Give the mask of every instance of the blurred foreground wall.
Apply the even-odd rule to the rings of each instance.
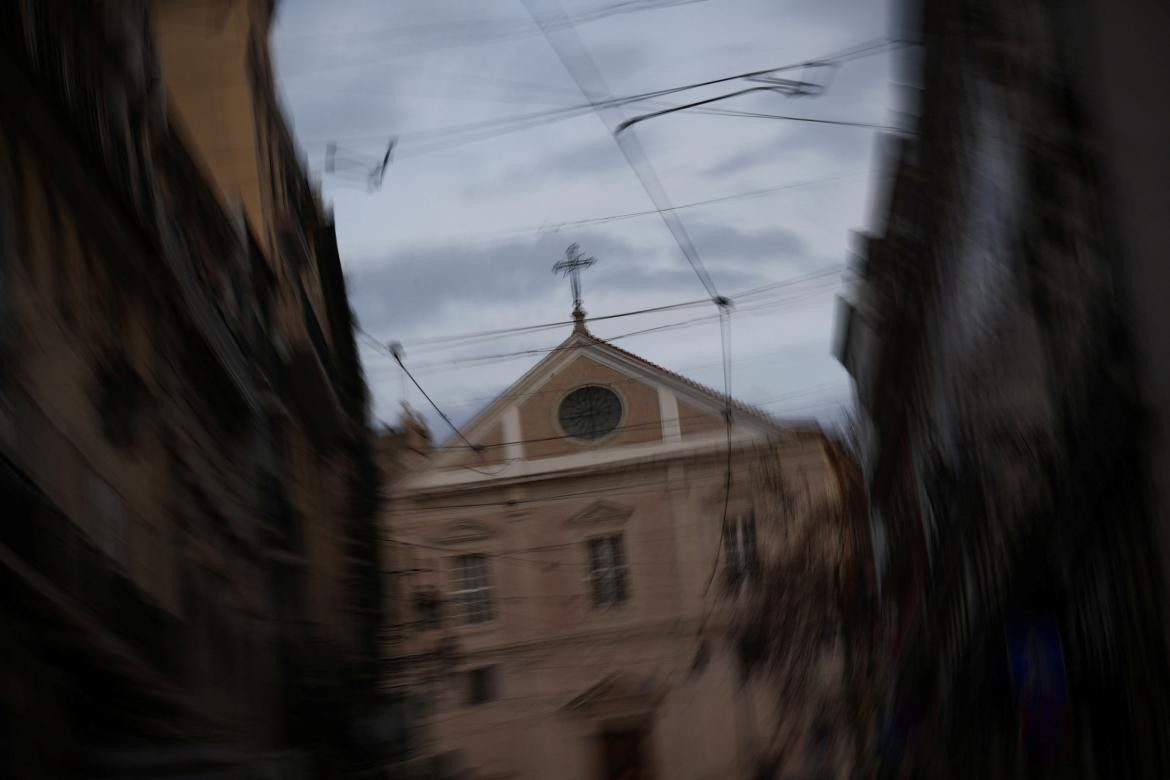
[[[882,776],[999,777],[1162,777],[1167,760],[1166,590],[1170,389],[1166,358],[1170,344],[1170,239],[1165,220],[1170,168],[1163,144],[1170,133],[1170,14],[1156,3],[939,1],[929,3],[906,37],[920,41],[916,128],[887,146],[888,189],[883,192],[874,233],[863,238],[857,285],[841,309],[839,355],[854,377],[865,422],[866,473],[882,604],[882,651],[890,666],[875,753]]]
[[[357,358],[332,222],[306,178],[275,100],[267,50],[271,2],[74,2],[5,0],[0,7],[0,487],[4,509],[0,514],[0,775],[162,777],[194,772],[234,776],[335,776],[380,762],[370,745],[394,749],[390,711],[375,695],[381,592],[375,535],[379,483],[366,420],[366,392]]]

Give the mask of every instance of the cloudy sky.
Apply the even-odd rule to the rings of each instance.
[[[599,261],[583,275],[585,309],[594,316],[701,299],[705,291],[664,222],[654,213],[602,220],[651,210],[651,201],[602,120],[593,112],[554,111],[581,105],[583,96],[520,0],[282,0],[273,43],[280,92],[301,149],[334,212],[351,299],[362,327],[383,342],[399,341],[421,384],[458,423],[465,421],[570,332],[563,328],[439,347],[422,342],[435,337],[566,320],[572,307],[568,283],[550,271],[572,241]],[[778,416],[837,420],[852,396],[847,376],[831,355],[835,301],[856,229],[866,224],[881,133],[873,129],[686,111],[642,122],[634,132],[688,232],[718,290],[726,295],[793,278],[793,284],[740,302],[731,324],[733,395]],[[885,3],[872,0],[560,0],[613,95],[630,95],[823,57],[888,35]],[[709,306],[596,322],[592,332],[698,381],[721,388],[720,331]],[[843,63],[819,98],[759,93],[716,103],[708,108],[890,125],[898,121],[891,106],[890,53],[880,53]],[[396,422],[404,384],[391,359],[366,346],[363,355],[378,419]],[[673,95],[624,109],[629,116],[757,85],[740,81]],[[362,166],[382,156],[390,136],[399,138],[381,187],[370,190]],[[337,173],[324,172],[328,143],[337,144]],[[427,405],[410,387],[406,396],[416,410]],[[665,325],[650,334],[624,335]]]

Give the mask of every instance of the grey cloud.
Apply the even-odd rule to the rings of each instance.
[[[534,317],[555,319],[568,308],[568,285],[549,270],[571,240],[600,261],[585,279],[586,306],[595,314],[703,297],[703,289],[665,227],[653,216],[489,241],[511,228],[646,208],[644,199],[618,150],[592,116],[447,148],[430,130],[537,111],[544,105],[580,103],[576,88],[519,4],[502,7],[458,0],[417,0],[413,2],[282,0],[276,33],[278,72],[297,135],[315,167],[320,165],[325,140],[374,134],[378,139],[341,145],[373,155],[391,132],[404,138],[392,180],[379,192],[361,196],[326,178],[326,197],[333,195],[352,303],[364,327],[381,337],[411,338],[532,323]],[[883,34],[885,5],[858,0],[739,0],[735,3],[701,2],[674,9],[653,1],[639,14],[604,15],[578,30],[615,94],[665,87],[824,54]],[[795,182],[840,177],[866,166],[875,144],[871,131],[732,117],[697,117],[651,122],[642,138],[668,193],[678,204]],[[720,290],[728,294],[840,261],[861,200],[862,180],[852,180],[831,191],[737,202],[679,212]],[[832,312],[818,299],[788,312],[763,314],[734,331],[739,351],[773,354],[780,342],[808,346],[811,358],[737,367],[738,392],[750,403],[835,378],[839,369],[827,350]],[[828,94],[815,100],[737,98],[718,107],[839,119],[885,122],[889,117],[886,63],[879,58],[850,62],[838,72]],[[425,374],[428,390],[441,402],[463,403],[501,388],[529,365],[524,359]],[[718,362],[718,339],[712,328],[633,338],[622,344],[672,368]],[[370,353],[368,365],[378,408],[392,416],[401,390],[392,360]],[[560,0],[570,16],[626,4],[605,0]],[[803,396],[769,409],[800,414],[819,411]],[[484,352],[542,345],[560,335],[516,340]],[[620,320],[596,325],[609,336],[640,325]],[[444,147],[432,154],[409,157],[410,145]],[[473,404],[450,409],[457,421],[476,408]],[[798,223],[788,209],[812,221]],[[721,93],[712,88],[694,99]]]
[[[703,169],[703,175],[714,177],[730,177],[741,173],[766,171],[768,163],[801,161],[823,166],[825,159],[832,160],[832,170],[839,171],[850,163],[863,164],[870,145],[868,141],[859,143],[859,139],[868,139],[874,131],[858,128],[823,125],[814,125],[780,139],[751,145],[737,149]],[[740,121],[753,121],[748,118]]]
[[[774,119],[729,117],[726,121],[770,123],[778,130],[776,140],[752,144],[735,150],[705,168],[702,173],[709,176],[729,176],[744,172],[757,171],[771,161],[806,162],[811,166],[825,166],[827,161],[837,172],[847,165],[864,163],[872,144],[871,137],[879,131],[865,128]],[[786,116],[880,124],[891,123],[890,117],[865,105],[865,97],[884,94],[885,80],[882,74],[860,73],[855,71],[838,73],[824,98],[795,101],[755,101],[749,110]]]
[[[491,182],[490,191],[486,185],[467,187],[465,194],[471,196],[489,195],[498,191],[501,186],[522,187],[537,183],[565,179],[595,178],[615,172],[625,170],[626,164],[617,146],[607,136],[540,157],[539,161],[522,163],[511,167]]]
[[[688,227],[688,232],[703,255],[714,261],[736,261],[753,264],[801,258],[807,247],[796,233],[780,227],[752,231],[740,230],[727,224],[697,223]]]
[[[424,247],[410,252],[393,252],[382,264],[349,273],[348,284],[352,303],[363,326],[379,332],[411,330],[456,308],[509,300],[513,298],[530,299],[562,294],[564,283],[550,272],[551,265],[572,240],[580,243],[584,251],[602,261],[589,278],[587,288],[593,300],[603,299],[607,293],[660,294],[683,300],[702,297],[702,289],[682,253],[672,243],[653,253],[601,232],[548,233],[533,241],[513,240],[484,244]],[[696,244],[702,247],[711,272],[732,291],[767,282],[768,261],[800,257],[804,250],[801,240],[787,230],[740,231],[728,226],[699,225],[691,232]]]
[[[512,240],[489,243],[431,246],[410,251],[394,251],[381,264],[350,273],[347,281],[352,303],[361,321],[370,329],[408,331],[444,313],[444,308],[550,296],[564,283],[551,273],[552,264],[572,239],[560,234],[547,234],[534,241]],[[632,248],[618,241],[600,236],[592,236],[581,241],[588,252],[605,258],[608,269],[616,268],[636,255]],[[605,272],[590,279],[591,289],[597,290],[614,284]]]
[[[599,44],[592,47],[591,52],[598,66],[604,74],[625,80],[630,78],[647,67],[651,60],[646,46],[617,41],[612,41]],[[611,88],[617,89],[616,84],[610,84]]]

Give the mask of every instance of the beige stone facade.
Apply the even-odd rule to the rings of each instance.
[[[480,777],[537,778],[748,778],[774,727],[774,705],[766,685],[739,685],[737,659],[727,638],[738,599],[728,573],[736,567],[738,546],[723,531],[723,518],[753,525],[761,548],[769,544],[779,520],[756,502],[756,464],[767,460],[815,485],[830,480],[823,435],[815,427],[783,424],[735,403],[727,431],[722,396],[594,337],[579,327],[568,340],[502,394],[463,430],[480,453],[452,439],[427,453],[401,446],[386,449],[387,468],[400,469],[384,524],[385,561],[392,563],[404,655],[416,659],[387,683],[412,686],[423,703],[422,754],[449,756],[449,764]],[[617,426],[592,441],[569,435],[557,410],[567,394],[583,386],[606,387],[621,400]],[[621,578],[595,551],[617,541],[624,570],[624,598],[613,599],[605,585]],[[465,556],[479,556],[487,576],[468,583]]]

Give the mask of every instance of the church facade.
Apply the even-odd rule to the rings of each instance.
[[[765,688],[742,683],[729,631],[737,608],[781,519],[759,500],[755,463],[776,462],[815,494],[830,498],[834,490],[824,434],[813,424],[784,424],[591,335],[579,310],[573,334],[463,427],[463,434],[434,447],[411,419],[384,454],[386,468],[397,472],[383,526],[384,560],[391,562],[399,628],[395,653],[412,661],[393,670],[386,684],[408,687],[422,704],[420,753],[441,758],[451,775],[505,778],[718,778],[751,776],[768,746],[777,705]]]

